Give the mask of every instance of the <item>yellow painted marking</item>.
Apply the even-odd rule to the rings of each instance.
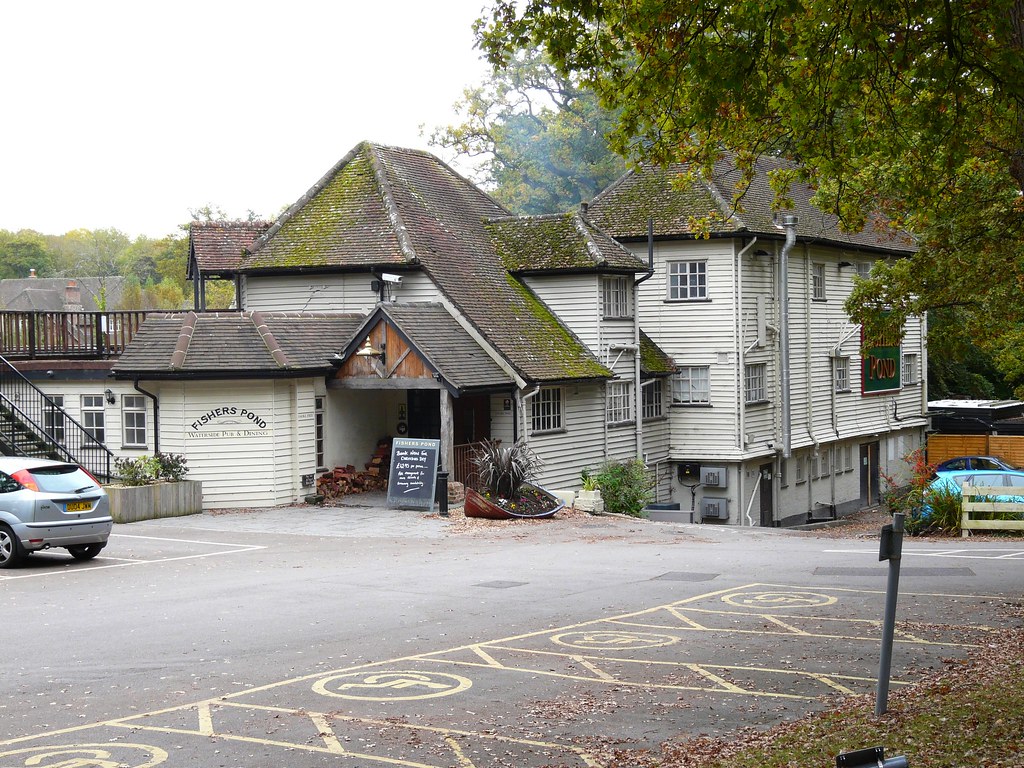
[[[674,607],[669,607],[667,610],[670,614],[674,616],[680,621],[694,629],[705,630],[709,628],[700,624],[690,617],[681,612],[680,610]]]
[[[463,768],[475,768],[473,762],[465,755],[457,741],[450,735],[445,735],[445,741],[452,750],[456,757],[460,766]]]
[[[733,693],[749,694],[753,692],[729,682],[719,676],[712,673],[700,665],[696,664],[685,664],[684,666],[699,675],[717,684],[727,691]],[[809,697],[800,697],[803,698],[811,698]]]
[[[775,624],[785,629],[793,634],[807,636],[811,636],[811,633],[801,630],[794,626],[786,623],[779,619],[769,614],[761,614],[760,618]]]
[[[401,729],[445,735],[478,738],[504,743],[571,752],[593,768],[603,768],[581,748],[573,745],[529,739],[508,737],[501,734],[397,722],[373,718],[365,718],[335,713],[329,714],[269,705],[246,704],[214,700],[225,708],[230,707],[241,710],[252,710],[292,715],[301,714],[322,718],[327,722],[333,720],[377,727]],[[194,731],[162,726],[147,725],[145,721],[151,713],[95,725],[119,727],[134,730],[146,730],[167,733],[178,733],[194,735]],[[216,738],[275,746],[300,748],[312,752],[333,752],[331,748],[315,746],[304,743],[294,743],[226,733],[217,733]],[[423,766],[419,763],[347,751],[346,756],[405,766],[421,766],[425,768],[438,768],[435,766]],[[162,715],[191,708],[186,706],[163,710]]]
[[[310,718],[319,731],[319,735],[324,741],[329,751],[338,754],[347,754],[347,752],[338,739],[333,730],[333,727],[329,721],[327,716],[321,713],[308,713]]]
[[[601,669],[581,655],[573,655],[569,657],[574,661],[593,672],[599,679],[609,682],[614,682],[616,679],[611,675]]]
[[[844,694],[852,695],[855,693],[853,690],[834,681],[831,676],[812,673],[806,673],[810,676],[818,680],[824,684]]]
[[[428,673],[400,670],[387,670],[373,673],[359,672],[331,676],[320,680],[313,687],[314,691],[326,696],[367,701],[398,701],[417,700],[452,695],[471,688],[472,682],[468,678],[444,673]],[[425,688],[427,692],[404,694],[403,691]],[[351,679],[351,681],[337,684],[338,680]]]
[[[556,644],[574,648],[579,648],[587,650],[599,650],[607,648],[635,650],[672,645],[678,642],[679,638],[671,635],[631,632],[600,630],[592,630],[584,632],[568,632],[550,636],[550,641]]]
[[[474,646],[472,649],[473,653],[480,657],[486,662],[486,666],[501,669],[506,667],[487,653],[482,646]]]
[[[0,758],[36,753],[24,760],[24,766],[39,766],[45,768],[152,768],[168,760],[168,752],[154,746],[130,743],[117,744],[81,744],[69,746],[55,746],[29,747],[0,753]],[[118,753],[133,750],[139,750],[149,754],[149,759],[142,763],[126,762]],[[69,757],[59,762],[42,762],[57,757]]]
[[[203,702],[198,705],[199,726],[199,733],[208,736],[213,736],[214,732],[211,703],[209,702]]]
[[[662,629],[683,632],[704,632],[726,634],[775,635],[791,635],[793,632],[774,632],[762,629],[755,630],[726,627],[718,628],[694,629],[672,625],[634,623],[623,620],[613,619],[608,622],[624,626],[634,626],[652,629]],[[851,635],[801,632],[802,636],[819,639],[830,639],[878,642],[878,635]],[[981,647],[977,644],[971,644],[959,642],[952,642],[932,641],[921,639],[912,640],[899,638],[895,638],[896,643],[914,643],[931,646],[941,647],[946,646],[960,648]],[[742,613],[746,617],[758,617],[762,614]],[[847,621],[842,619],[821,619],[825,621]],[[737,615],[727,612],[717,612],[726,615]],[[793,617],[797,618],[809,618],[807,617]],[[857,620],[863,622],[867,620]]]
[[[740,607],[753,607],[757,608],[774,607],[821,607],[838,602],[838,598],[833,596],[814,592],[800,591],[787,592],[783,591],[752,592],[747,591],[735,591],[720,598],[723,602]]]

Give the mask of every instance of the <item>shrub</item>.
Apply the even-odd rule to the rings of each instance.
[[[173,454],[157,453],[152,457],[142,456],[135,458],[115,458],[115,473],[119,480],[120,484],[127,486],[137,486],[151,484],[161,480],[172,481],[181,481],[187,473],[187,461],[183,455]]]
[[[934,473],[935,465],[927,463],[924,448],[918,448],[904,456],[903,460],[911,467],[911,477],[909,483],[899,484],[893,476],[881,473],[885,488],[882,493],[882,500],[891,515],[901,511],[906,517],[906,530],[911,531],[910,520],[920,519],[922,508],[925,503],[925,497]]]
[[[475,446],[471,458],[476,468],[481,485],[497,497],[507,499],[511,498],[517,494],[523,483],[532,481],[541,465],[540,459],[524,441],[518,440],[510,446],[504,446],[495,441],[485,440]]]
[[[653,498],[654,481],[643,462],[637,459],[625,462],[605,464],[595,478],[601,492],[606,511],[638,517],[643,516],[643,510]]]
[[[922,505],[906,516],[905,529],[914,535],[931,531],[947,533],[960,533],[963,495],[957,490],[944,485],[924,491]]]

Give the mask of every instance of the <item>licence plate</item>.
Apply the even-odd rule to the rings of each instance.
[[[69,512],[75,512],[90,511],[93,505],[89,502],[68,502],[65,509]]]

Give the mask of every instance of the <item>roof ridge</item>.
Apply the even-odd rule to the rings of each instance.
[[[715,184],[713,180],[706,177],[703,172],[698,169],[697,174],[697,180],[708,190],[715,202],[720,208],[721,213],[725,216],[727,220],[734,222],[737,227],[742,230],[748,230],[749,228],[745,221],[740,217],[735,206],[728,202],[725,197]]]
[[[378,155],[381,147],[369,142],[365,142],[373,174],[382,194],[385,210],[393,228],[403,254],[414,264],[419,264],[419,259],[413,246],[406,227],[394,198],[391,185],[387,178],[382,160]]]
[[[185,316],[176,341],[174,350],[172,354],[169,367],[173,369],[183,369],[185,361],[190,343],[195,330],[195,326],[197,321],[197,315],[194,311],[190,311]]]
[[[270,227],[255,240],[249,251],[249,255],[253,255],[263,248],[270,239],[315,196],[326,187],[336,174],[346,166],[365,148],[371,146],[369,141],[362,141],[350,150],[294,203],[290,206],[272,223]]]
[[[606,265],[607,261],[594,239],[587,225],[587,223],[577,211],[570,214],[570,219],[575,229],[583,238],[586,249],[594,261],[596,266]]]
[[[291,362],[281,346],[266,323],[266,319],[263,313],[259,311],[253,311],[249,316],[271,356],[278,365],[283,368],[291,367]]]

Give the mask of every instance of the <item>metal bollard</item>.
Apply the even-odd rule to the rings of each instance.
[[[439,510],[439,516],[444,517],[449,517],[448,498],[448,477],[449,473],[445,471],[439,471],[437,474],[436,491],[436,498],[438,502]]]
[[[910,768],[906,756],[898,756],[887,759],[884,756],[884,747],[878,746],[840,754],[836,758],[836,768]]]

